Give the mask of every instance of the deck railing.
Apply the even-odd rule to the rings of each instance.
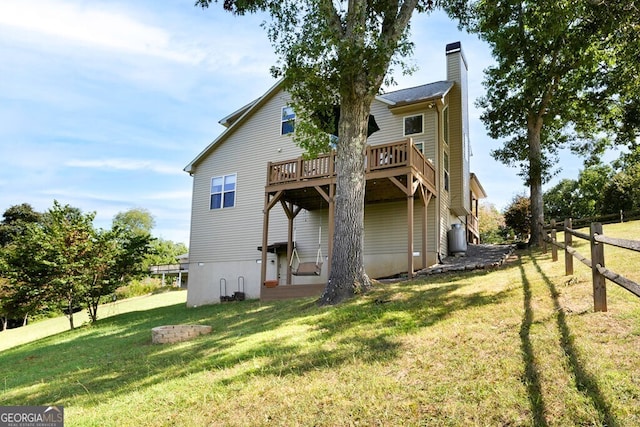
[[[470,232],[475,236],[479,238],[479,222],[477,217],[473,213],[468,215],[467,216],[467,225]]]
[[[373,146],[367,146],[365,153],[365,167],[367,173],[386,169],[411,166],[429,182],[435,185],[435,169],[431,161],[427,160],[417,147],[413,143],[411,138],[403,141]],[[299,157],[295,159],[277,162],[268,162],[267,185],[281,184],[286,183],[317,178],[330,178],[335,176],[336,151],[327,154],[323,154],[313,159],[306,159]]]
[[[188,271],[189,263],[182,263],[178,264],[172,264],[158,265],[150,266],[149,269],[150,274],[176,273],[182,271]]]

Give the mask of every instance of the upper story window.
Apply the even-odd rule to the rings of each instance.
[[[284,135],[289,134],[294,132],[295,126],[295,119],[296,115],[292,107],[288,106],[282,108],[281,121],[281,134]]]
[[[449,114],[448,107],[445,107],[442,114],[443,118],[443,135],[444,141],[447,145],[449,142]]]
[[[447,151],[444,151],[443,158],[444,180],[444,187],[445,191],[449,191],[450,183],[449,161],[449,155]]]
[[[422,134],[424,127],[424,114],[415,115],[404,117],[404,136],[408,136],[418,134]]]
[[[235,206],[237,174],[230,174],[228,175],[213,177],[211,181],[210,208],[212,210],[216,209],[231,208]]]

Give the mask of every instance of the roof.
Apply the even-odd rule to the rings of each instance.
[[[445,96],[453,86],[455,82],[447,81],[440,81],[414,87],[386,93],[378,96],[380,98],[393,106],[400,106],[431,100],[439,99]]]
[[[487,194],[480,182],[475,173],[471,173],[470,176],[470,183],[472,190],[474,194],[478,199],[485,198],[487,197]]]

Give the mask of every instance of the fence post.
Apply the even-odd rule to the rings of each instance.
[[[541,224],[539,221],[540,229],[540,234],[539,236],[542,241],[543,247],[543,253],[546,254],[547,252],[547,234],[545,230],[545,226],[543,222]]]
[[[552,261],[555,262],[558,260],[558,256],[556,242],[557,242],[556,229],[556,223],[555,219],[551,219],[551,241],[552,257]]]
[[[604,245],[595,241],[595,234],[602,234],[602,223],[592,223],[590,228],[591,244],[591,255],[592,273],[593,285],[594,311],[598,312],[600,311],[605,312],[607,311],[606,288],[606,279],[598,270],[598,265],[603,267],[605,266],[604,255]]]
[[[569,253],[568,248],[570,248],[572,244],[572,236],[567,230],[572,228],[572,220],[569,218],[564,220],[564,233],[565,255],[565,275],[568,276],[573,275],[573,254]]]

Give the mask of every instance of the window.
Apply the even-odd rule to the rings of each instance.
[[[448,107],[445,107],[443,111],[443,135],[444,141],[447,145],[449,142],[449,120]]]
[[[213,177],[211,181],[210,210],[216,209],[231,208],[235,206],[236,182],[237,177],[235,173],[228,175]]]
[[[417,149],[422,153],[424,154],[424,142],[420,141],[421,142],[415,142],[414,144]]]
[[[424,114],[418,114],[420,115],[409,116],[404,118],[404,136],[408,136],[423,133],[423,120]]]
[[[284,135],[289,134],[294,132],[295,124],[295,119],[296,115],[292,107],[287,106],[282,108],[281,125],[281,134]]]
[[[449,157],[448,152],[445,151],[444,154],[443,159],[444,179],[444,187],[445,191],[449,191],[449,183],[450,179],[449,172]]]

